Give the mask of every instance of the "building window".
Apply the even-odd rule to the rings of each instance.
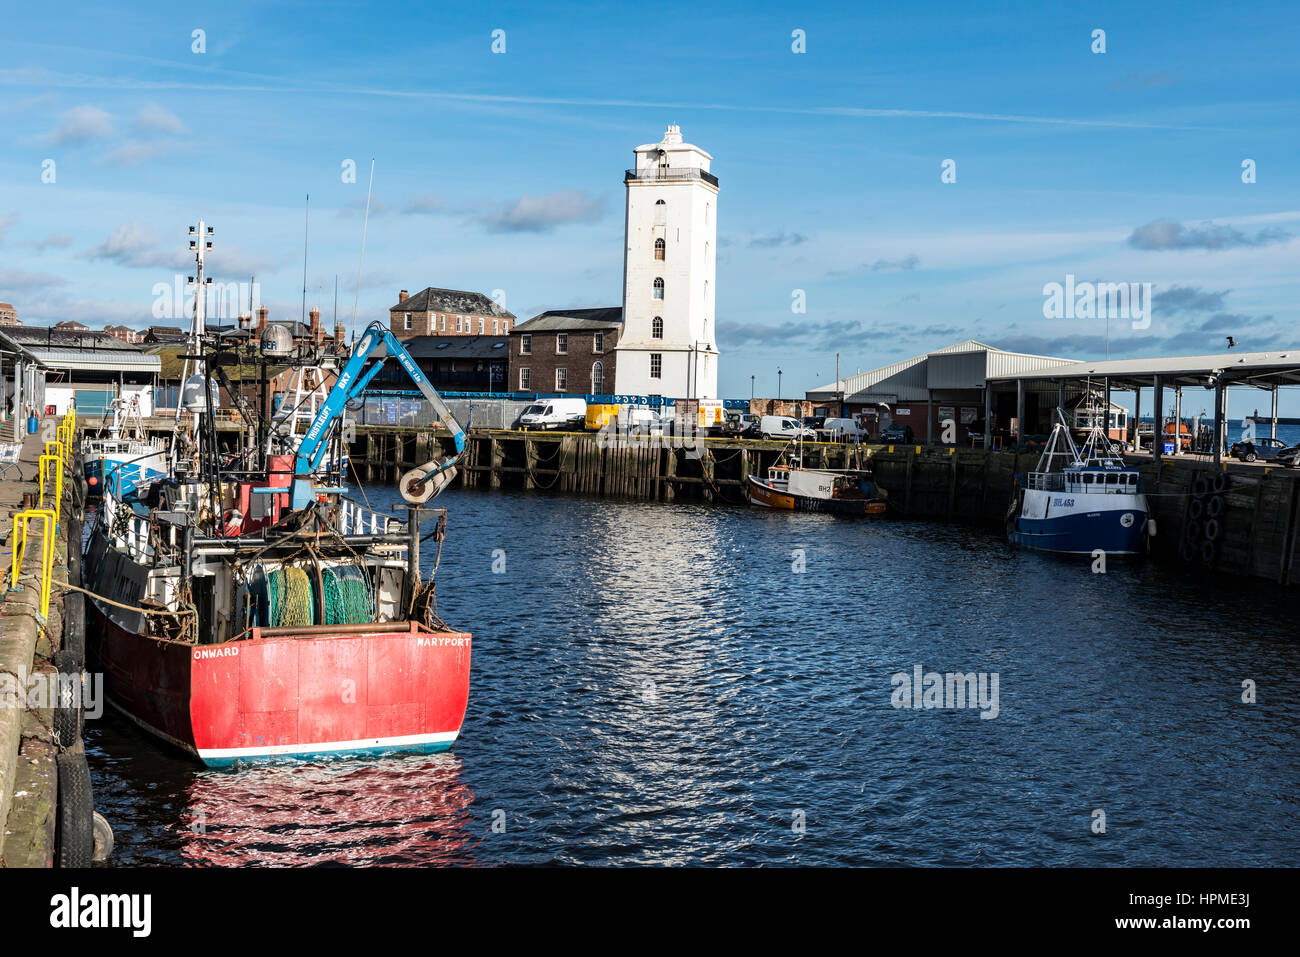
[[[520,336],[520,355],[531,355],[531,334],[524,334]]]
[[[563,392],[567,391],[567,368],[557,368],[555,375],[555,388],[557,392]]]
[[[656,316],[652,320],[652,327],[651,331],[653,339],[663,339],[663,332],[664,330],[662,317]]]
[[[664,300],[664,280],[660,277],[654,278],[653,287],[653,291],[652,295],[655,300]]]
[[[603,353],[603,332],[597,332],[594,334],[593,351],[596,353]]]
[[[404,318],[404,330],[412,330],[412,313],[406,312]]]
[[[499,325],[500,321],[494,318],[493,323],[493,336],[499,335]]]
[[[660,199],[656,201],[656,206],[661,206],[666,205],[665,201],[662,199]]]
[[[482,336],[485,332],[485,319],[480,316],[478,324],[478,334]]]
[[[662,355],[658,353],[650,353],[650,379],[660,379],[662,370]]]
[[[592,394],[600,395],[604,393],[604,381],[603,362],[597,361],[592,365],[591,378],[591,390]]]
[[[657,260],[664,260],[665,256],[666,244],[664,238],[657,238],[654,242],[654,258]]]
[[[519,387],[521,391],[531,391],[531,369],[526,367],[519,370]]]
[[[561,355],[567,354],[568,337],[566,333],[557,333],[556,338],[556,354]]]
[[[447,327],[446,324],[446,316],[444,313],[441,317],[441,331],[445,332]]]
[[[462,326],[462,317],[457,316],[456,323],[456,332],[459,333],[463,331]]]

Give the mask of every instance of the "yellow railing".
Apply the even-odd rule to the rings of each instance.
[[[57,520],[61,515],[61,507],[63,476],[63,463],[61,455],[43,454],[39,460],[39,497],[38,508],[44,509],[45,488],[47,473],[45,464],[50,463],[53,467],[55,475],[55,492],[53,498],[53,511]]]
[[[52,572],[55,543],[55,529],[57,518],[54,511],[47,509],[28,509],[14,514],[15,533],[12,537],[13,543],[11,562],[11,588],[16,588],[25,550],[29,519],[36,518],[42,522],[43,532],[40,587],[41,615],[48,617],[52,580]]]

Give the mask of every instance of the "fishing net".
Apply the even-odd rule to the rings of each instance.
[[[323,587],[324,624],[357,624],[374,621],[370,584],[362,568],[356,565],[343,565],[324,569],[322,573]]]
[[[272,627],[313,625],[314,621],[314,603],[310,578],[303,568],[293,566],[272,570],[266,577],[269,602],[269,620]]]

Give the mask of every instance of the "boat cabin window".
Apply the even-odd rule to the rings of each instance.
[[[1092,484],[1094,477],[1091,473],[1085,473],[1083,476],[1083,482],[1086,484]]]

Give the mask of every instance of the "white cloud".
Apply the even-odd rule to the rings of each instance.
[[[140,109],[135,118],[133,125],[134,130],[141,135],[163,134],[180,135],[188,133],[188,129],[178,116],[155,104],[146,104]]]
[[[93,106],[81,105],[70,110],[65,113],[58,127],[47,136],[47,141],[54,146],[74,146],[111,136],[113,132],[110,114]]]

